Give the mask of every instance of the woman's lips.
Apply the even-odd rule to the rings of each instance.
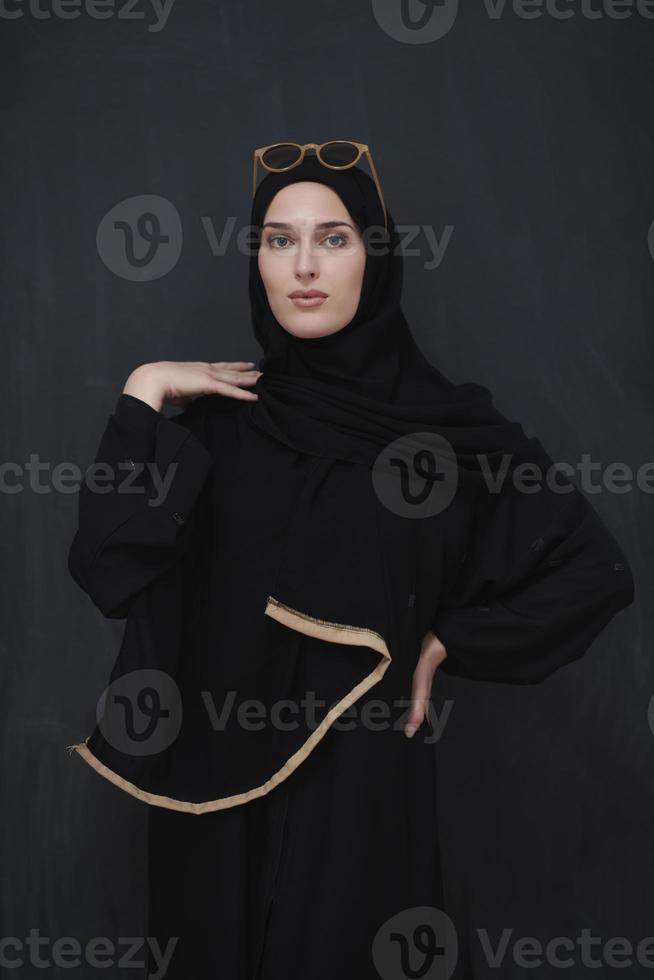
[[[299,307],[313,307],[321,305],[327,297],[325,296],[302,297],[298,296],[291,297],[294,304]]]

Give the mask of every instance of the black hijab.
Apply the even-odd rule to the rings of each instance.
[[[373,180],[357,166],[341,172],[322,167],[315,156],[307,156],[301,165],[283,174],[268,173],[258,187],[252,204],[251,223],[259,233],[270,203],[281,188],[298,181],[316,181],[331,187],[340,197],[369,245],[359,303],[353,319],[339,331],[324,337],[304,338],[292,335],[279,324],[270,308],[255,253],[250,258],[249,287],[253,330],[265,354],[259,365],[263,373],[256,387],[260,399],[250,407],[251,422],[288,445],[314,455],[361,462],[372,466],[381,450],[396,438],[436,432],[452,446],[460,469],[459,478],[479,479],[478,452],[487,456],[490,469],[495,472],[503,454],[520,449],[544,458],[537,440],[528,440],[520,425],[509,421],[493,407],[489,389],[476,383],[452,384],[419,350],[400,306],[404,264],[392,215],[387,212],[388,233],[384,228],[384,214]]]
[[[324,619],[373,626],[398,654],[407,682],[425,629],[430,625],[449,650],[443,670],[506,680],[532,680],[581,655],[621,594],[614,575],[627,567],[619,546],[564,467],[556,466],[541,443],[496,409],[490,389],[478,383],[454,384],[425,358],[415,342],[401,308],[403,261],[393,217],[387,210],[387,249],[377,247],[384,241],[384,216],[374,183],[360,168],[334,172],[308,156],[301,166],[282,174],[267,174],[258,187],[252,205],[251,224],[260,229],[270,202],[280,189],[301,179],[325,183],[340,196],[355,223],[377,248],[368,248],[360,301],[354,317],[342,330],[321,338],[298,338],[286,332],[271,313],[255,254],[251,257],[249,283],[253,330],[264,352],[257,389],[260,398],[245,408],[251,424],[297,450],[319,457],[310,489],[304,495],[274,587],[290,605]],[[404,478],[402,498],[407,499],[406,487],[442,491],[439,506],[393,506],[399,496],[378,491]],[[349,561],[358,571],[357,582],[341,581],[344,558],[332,538],[351,540]],[[412,631],[401,634],[406,605],[414,611]],[[611,597],[590,609],[587,594]],[[372,587],[378,567],[386,569],[383,584]],[[500,609],[510,622],[500,640]],[[554,603],[550,589],[562,592]],[[509,610],[528,608],[524,616]],[[425,465],[425,448],[433,463]]]

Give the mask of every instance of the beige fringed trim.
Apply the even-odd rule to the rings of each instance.
[[[219,799],[198,803],[181,800],[145,791],[108,768],[92,753],[87,744],[88,739],[66,748],[76,751],[89,765],[105,778],[134,797],[148,804],[188,813],[201,814],[235,806],[265,795],[290,775],[307,757],[326,733],[334,721],[368,690],[380,681],[392,659],[386,643],[380,634],[370,629],[318,619],[286,605],[269,595],[264,613],[282,624],[301,633],[336,643],[357,646],[366,646],[380,653],[381,658],[375,669],[329,710],[325,717],[300,748],[288,759],[286,763],[263,784],[248,791]]]

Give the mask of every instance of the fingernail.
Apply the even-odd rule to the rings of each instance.
[[[415,734],[416,728],[413,726],[407,726],[405,729],[405,733],[407,737],[411,738]]]

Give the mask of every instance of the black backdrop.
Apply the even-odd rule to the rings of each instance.
[[[411,17],[426,13],[428,37],[401,20],[400,2],[177,0],[163,25],[151,6],[75,7],[39,8],[8,1],[2,13],[2,240],[3,458],[11,464],[3,494],[2,683],[3,760],[2,935],[24,942],[32,929],[47,938],[46,959],[58,938],[145,936],[145,807],[102,780],[64,747],[90,733],[95,705],[120,641],[122,623],[104,620],[68,576],[65,559],[76,521],[76,482],[59,487],[55,467],[64,463],[86,468],[126,377],[137,364],[155,359],[258,359],[247,316],[247,257],[234,238],[249,218],[252,147],[287,138],[302,141],[344,137],[370,142],[394,220],[418,230],[406,260],[404,311],[426,356],[454,379],[488,384],[500,408],[539,436],[553,457],[576,465],[586,453],[604,469],[615,460],[637,469],[652,459],[652,314],[654,295],[653,5],[592,1],[546,5],[410,4]],[[600,970],[584,965],[578,946],[572,968],[520,966],[510,945],[523,937],[578,939],[586,928],[604,943],[625,936],[635,947],[627,976],[652,976],[639,941],[654,934],[652,806],[653,736],[647,713],[653,690],[651,646],[651,494],[635,485],[629,491],[593,494],[594,505],[623,546],[636,574],[637,603],[614,619],[585,657],[534,689],[436,678],[435,711],[452,710],[436,748],[446,889],[469,977],[613,976],[601,946],[592,947]],[[102,220],[115,206],[124,219],[154,209],[170,237],[151,262],[130,261]],[[509,929],[509,948],[500,969],[488,965],[479,931],[486,929],[494,947]],[[48,970],[52,976],[137,976],[139,970],[81,968]],[[23,947],[23,968],[2,970],[4,976],[44,976]],[[26,469],[32,453],[44,466],[38,490]],[[234,228],[221,255],[220,235]]]

